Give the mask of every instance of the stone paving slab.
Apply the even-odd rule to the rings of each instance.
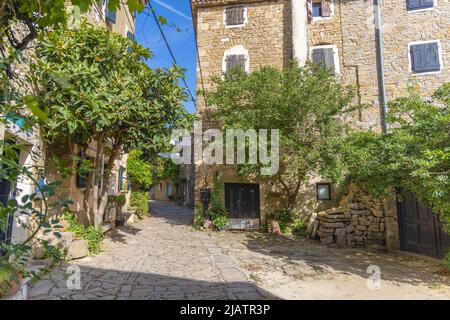
[[[97,256],[80,259],[54,269],[44,278],[29,289],[29,299],[121,299],[259,299],[265,297],[257,286],[248,280],[244,272],[222,249],[216,242],[215,238],[204,232],[197,232],[192,229],[193,210],[164,202],[150,202],[151,216],[132,226],[123,227],[110,239],[105,240],[101,252]],[[67,284],[67,267],[78,267],[80,272],[79,288],[70,289]]]

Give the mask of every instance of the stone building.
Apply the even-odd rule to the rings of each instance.
[[[382,130],[385,101],[405,95],[410,84],[417,85],[422,95],[427,96],[450,78],[450,3],[440,0],[386,0],[376,7],[372,1],[358,0],[191,0],[199,58],[197,62],[197,87],[208,90],[212,85],[212,77],[219,75],[232,66],[240,65],[246,73],[257,70],[262,66],[285,67],[290,60],[295,59],[302,65],[308,60],[326,65],[345,84],[356,86],[358,103],[369,103],[372,107],[354,115],[350,122],[356,127]],[[232,227],[242,228],[257,227],[276,203],[276,195],[267,183],[251,184],[237,174],[235,167],[219,165],[208,165],[196,162],[196,198],[199,202],[200,188],[211,187],[213,176],[218,173],[224,183],[223,199],[228,207],[236,208],[235,204],[242,201],[245,196],[246,208],[231,213]],[[382,211],[383,218],[376,212],[378,226],[376,242],[393,249],[401,247],[402,229],[407,228],[404,222],[399,224],[395,201],[380,207],[378,203],[372,204]],[[336,204],[338,192],[329,184],[318,177],[301,193],[314,201],[316,206]],[[203,100],[200,96],[197,102],[197,113],[203,121],[204,129],[212,126]],[[421,233],[419,224],[416,220],[412,228],[418,231],[412,237],[419,239]],[[362,234],[363,245],[369,244],[367,232]],[[335,234],[325,233],[336,241]],[[416,242],[417,251],[424,245]],[[358,194],[352,201],[363,198]]]

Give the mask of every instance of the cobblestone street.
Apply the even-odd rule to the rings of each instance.
[[[213,239],[206,233],[193,231],[191,226],[193,215],[192,210],[167,203],[152,202],[150,207],[152,215],[132,226],[121,228],[115,236],[110,239],[106,239],[102,247],[102,252],[96,256],[83,258],[72,263],[68,266],[79,266],[81,273],[81,290],[71,290],[67,288],[67,265],[54,269],[45,279],[40,281],[29,290],[29,299],[259,299],[263,297],[255,285],[248,281],[244,274],[227,255],[223,254]]]
[[[102,252],[96,256],[81,259],[53,270],[29,290],[29,299],[279,299],[450,299],[450,281],[441,264],[436,260],[400,253],[390,253],[378,250],[344,249],[324,246],[310,240],[281,237],[259,232],[228,231],[224,232],[194,231],[192,227],[192,210],[169,203],[150,202],[151,216],[134,225],[119,229],[116,235],[105,240]],[[77,266],[81,272],[80,289],[68,289],[67,284],[68,266]],[[380,267],[380,286],[374,289],[368,287],[367,280],[372,274],[367,272],[370,265]]]

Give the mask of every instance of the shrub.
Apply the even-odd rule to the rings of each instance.
[[[131,195],[130,204],[132,207],[136,208],[136,213],[140,219],[143,219],[148,213],[148,193],[143,191],[133,191]]]
[[[208,213],[211,219],[213,224],[218,230],[222,230],[228,225],[229,221],[229,215],[222,203],[221,194],[221,190],[222,188],[220,179],[217,176],[214,180],[214,184],[211,196],[210,209],[209,207]]]
[[[103,233],[101,226],[93,227],[95,226],[90,226],[86,228],[83,224],[79,223],[74,213],[67,211],[63,216],[64,220],[66,220],[68,225],[67,231],[75,233],[76,237],[86,240],[88,243],[88,247],[90,254],[97,254],[100,250],[100,245],[104,238]]]
[[[49,244],[48,241],[41,241],[44,250],[43,253],[43,259],[52,258],[55,263],[62,262],[60,261],[65,261],[68,259],[67,252],[67,248],[66,250],[62,250],[55,246]]]
[[[194,222],[194,226],[193,224],[194,229],[198,230],[202,228],[204,224],[205,218],[202,211],[201,206],[198,204],[195,205]]]
[[[450,250],[446,255],[444,259],[444,264],[449,270],[450,268]]]

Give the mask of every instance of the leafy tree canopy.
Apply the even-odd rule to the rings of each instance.
[[[340,166],[336,157],[335,140],[341,138],[345,129],[339,118],[352,109],[349,105],[353,95],[351,88],[345,88],[324,68],[311,64],[301,68],[294,63],[283,71],[269,67],[265,67],[248,75],[237,68],[229,72],[222,78],[215,78],[215,88],[207,93],[208,103],[216,107],[212,113],[224,128],[261,129],[279,129],[280,137],[280,168],[277,174],[271,178],[283,192],[285,199],[282,209],[293,209],[299,192],[312,175],[319,173],[330,178],[337,178]],[[262,178],[256,165],[245,165],[240,167],[240,173],[246,176]]]
[[[41,122],[44,137],[51,143],[67,143],[73,152],[77,148],[84,152],[93,141],[97,146],[97,153],[93,162],[95,168],[86,188],[98,181],[95,177],[101,170],[101,160],[107,145],[109,158],[104,171],[104,189],[101,197],[106,199],[106,188],[114,161],[120,153],[138,149],[146,155],[155,154],[166,147],[173,128],[189,121],[189,116],[182,104],[186,97],[185,91],[178,84],[178,79],[183,76],[183,71],[175,66],[167,70],[149,68],[145,60],[151,57],[150,51],[129,40],[102,27],[94,27],[83,22],[79,28],[54,30],[39,38],[37,52],[38,59],[32,67],[33,73],[32,81],[37,89],[37,93],[30,98],[43,113],[48,114],[48,118]],[[103,211],[103,201],[100,201],[99,214]],[[96,197],[95,187],[92,197]],[[88,191],[85,196],[89,197]]]
[[[411,91],[409,96],[390,102],[388,106],[387,120],[389,124],[389,130],[387,134],[382,134],[374,132],[356,132],[349,135],[342,147],[342,152],[347,169],[352,179],[378,197],[388,196],[394,187],[400,187],[406,192],[413,192],[423,202],[429,205],[437,213],[441,215],[441,219],[447,224],[448,231],[450,231],[450,115],[450,83],[446,83],[435,92],[433,100],[426,100]]]

